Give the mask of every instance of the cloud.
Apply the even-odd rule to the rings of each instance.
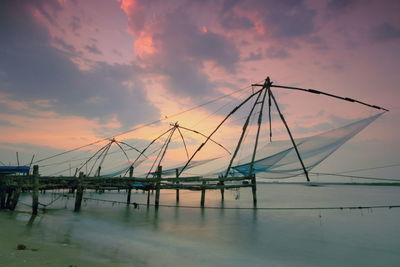
[[[82,26],[81,27],[81,22],[80,18],[76,16],[72,16],[71,19],[71,21],[68,26],[70,27],[71,31],[75,32],[75,33],[79,30],[80,30]]]
[[[256,52],[250,52],[250,54],[246,57],[245,57],[241,60],[245,62],[248,61],[255,61],[263,59],[263,54],[260,49]]]
[[[157,117],[157,112],[147,99],[144,86],[140,81],[141,69],[133,64],[110,64],[99,62],[95,63],[89,71],[81,71],[66,53],[57,49],[50,44],[54,41],[71,53],[76,53],[75,49],[60,39],[53,40],[45,28],[33,15],[35,11],[45,9],[39,4],[46,1],[33,4],[29,1],[10,4],[1,3],[0,12],[0,32],[2,39],[0,46],[1,59],[0,64],[2,91],[9,95],[11,99],[22,99],[26,101],[34,101],[38,99],[50,99],[56,103],[52,108],[56,112],[63,114],[69,114],[83,116],[90,119],[98,118],[102,122],[106,122],[115,117],[122,123],[123,127],[128,127]],[[123,83],[129,80],[135,81],[134,86],[128,87]],[[93,102],[87,101],[94,97],[104,100],[99,102]],[[90,47],[92,53],[96,53],[95,47]]]
[[[53,43],[61,49],[59,50],[63,50],[68,53],[72,56],[76,56],[80,55],[80,54],[74,46],[70,44],[68,44],[63,40],[60,38],[56,37],[51,41],[55,42]]]
[[[289,53],[283,48],[273,46],[266,49],[266,55],[270,58],[274,59],[276,58],[280,59],[284,59],[289,57]]]
[[[266,29],[271,28],[273,34],[277,37],[288,37],[286,38],[304,36],[314,32],[315,30],[315,24],[313,20],[316,14],[315,10],[308,7],[304,1],[292,0],[286,0],[284,1],[274,1],[272,4],[267,1],[261,1],[261,6],[260,10],[265,15],[262,16]]]
[[[90,44],[92,45],[86,45],[85,48],[88,52],[96,55],[101,55],[102,53],[100,49],[94,44]]]
[[[358,0],[331,0],[327,3],[326,7],[327,13],[331,15],[339,14],[349,11],[354,5],[357,1]]]
[[[175,6],[170,7],[167,12],[161,14],[150,23],[146,24],[147,18],[143,13],[147,12],[146,8],[151,8],[134,0],[134,4],[130,5],[128,11],[131,32],[136,34],[135,48],[139,53],[140,63],[146,66],[146,70],[151,73],[164,76],[166,81],[164,85],[169,91],[180,95],[197,97],[214,93],[215,84],[209,80],[208,76],[204,70],[206,62],[212,62],[216,66],[223,69],[229,73],[234,73],[239,59],[239,51],[234,43],[225,36],[196,23],[183,7]],[[138,21],[140,17],[143,21]]]
[[[376,41],[387,41],[396,40],[400,38],[400,28],[396,27],[391,24],[387,23],[383,23],[372,29],[371,34],[370,34],[372,39]]]
[[[227,13],[226,15],[222,17],[221,21],[221,25],[226,28],[233,29],[239,29],[243,30],[250,29],[254,26],[254,23],[249,19],[245,17],[242,17],[236,16],[232,13]]]
[[[231,29],[235,26],[247,27],[259,25],[263,28],[260,32],[267,36],[271,36],[281,38],[291,38],[305,36],[312,33],[316,30],[314,19],[316,15],[316,11],[306,5],[305,1],[299,0],[267,1],[263,0],[249,1],[225,1],[230,3],[229,5],[225,4],[223,9],[220,11],[224,14],[228,12],[229,15],[225,15],[221,16],[221,25],[227,29]],[[249,17],[243,18],[243,10],[247,11]],[[252,23],[247,21],[252,19]]]
[[[3,126],[13,126],[15,125],[10,122],[5,120],[0,120],[0,127]]]

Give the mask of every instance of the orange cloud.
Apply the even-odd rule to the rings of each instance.
[[[139,55],[141,57],[148,55],[150,55],[156,53],[156,50],[154,44],[152,35],[148,32],[141,32],[136,40],[135,39],[134,46],[134,50],[138,56]]]

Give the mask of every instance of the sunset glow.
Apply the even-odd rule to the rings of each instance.
[[[355,139],[354,144],[362,154],[372,150],[371,141],[381,149],[379,159],[371,153],[369,161],[384,161],[398,155],[399,120],[400,6],[398,1],[177,1],[104,0],[98,1],[43,0],[39,1],[3,1],[0,8],[1,54],[0,73],[0,157],[4,162],[15,151],[23,151],[28,156],[36,153],[39,158],[57,151],[67,150],[104,138],[113,136],[153,121],[160,122],[120,136],[121,140],[137,140],[148,142],[175,122],[208,134],[238,103],[252,92],[251,83],[263,81],[268,75],[275,84],[312,88],[382,106],[392,110]],[[312,135],[376,113],[373,109],[321,96],[275,89],[275,94],[296,138]],[[214,138],[231,149],[237,144],[246,110],[230,120]],[[205,105],[178,116],[170,116],[234,91],[242,88],[248,88],[210,105]],[[276,140],[287,139],[287,134],[276,116],[272,123]],[[186,157],[184,148],[176,146],[168,153],[172,161],[183,161]],[[188,146],[192,153],[202,141],[201,137],[189,133],[191,142]],[[218,148],[210,146],[209,155],[221,154]]]

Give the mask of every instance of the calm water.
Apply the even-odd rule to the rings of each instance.
[[[61,198],[52,204],[45,213],[37,217],[32,226],[27,226],[30,214],[22,211],[31,209],[21,203],[30,203],[30,195],[23,196],[18,208],[20,212],[8,213],[0,213],[0,225],[11,222],[15,225],[18,238],[30,242],[41,243],[57,247],[73,247],[83,257],[96,264],[119,266],[400,266],[400,208],[363,210],[258,210],[236,209],[209,209],[162,207],[156,212],[152,206],[149,210],[143,205],[136,209],[132,206],[94,201],[85,201],[79,214],[73,212],[74,198]],[[299,185],[258,185],[259,207],[318,207],[384,205],[400,205],[400,187],[356,186],[327,186],[311,187]],[[251,207],[251,190],[246,188],[240,190],[240,197],[236,200],[237,194],[227,190],[223,206],[228,208]],[[118,201],[125,201],[127,195],[121,191],[101,194],[87,193],[83,196]],[[200,192],[181,191],[181,205],[199,205]],[[207,192],[206,206],[221,207],[219,191]],[[161,204],[175,204],[175,193],[172,191],[161,193]],[[132,201],[144,203],[147,196],[139,191],[132,191]],[[40,202],[48,203],[57,196],[40,194]],[[51,254],[45,257],[57,257]]]

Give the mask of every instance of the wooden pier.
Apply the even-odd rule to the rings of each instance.
[[[81,210],[81,204],[85,190],[94,190],[98,191],[111,190],[126,190],[127,194],[127,204],[131,204],[131,190],[134,189],[148,191],[148,198],[147,205],[150,205],[150,192],[155,191],[154,198],[154,205],[157,209],[160,204],[160,195],[162,190],[176,190],[176,202],[179,203],[180,195],[181,190],[201,191],[200,206],[205,207],[207,190],[220,190],[222,201],[224,198],[224,193],[225,189],[231,189],[247,187],[252,187],[254,206],[257,202],[256,195],[256,181],[255,176],[249,177],[226,177],[208,178],[199,176],[187,177],[162,177],[162,170],[161,165],[154,178],[149,178],[133,177],[133,168],[130,169],[128,177],[107,178],[103,177],[86,177],[82,171],[77,177],[49,176],[39,176],[39,168],[36,164],[31,175],[18,176],[14,175],[4,175],[0,176],[0,209],[14,210],[17,205],[20,193],[23,192],[32,192],[32,215],[38,214],[39,196],[39,191],[59,189],[65,189],[75,193],[75,202],[74,211],[77,212]],[[233,184],[225,183],[227,182],[240,182]]]

